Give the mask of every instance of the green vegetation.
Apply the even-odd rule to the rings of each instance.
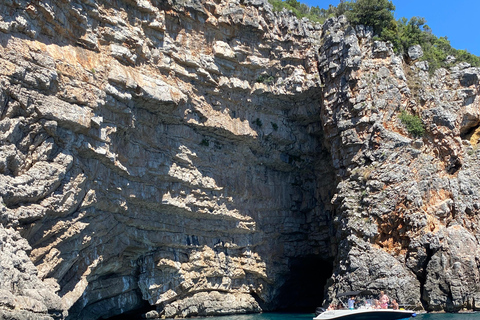
[[[405,18],[401,18],[397,22],[394,17],[395,5],[389,0],[361,0],[343,1],[336,7],[330,5],[328,9],[322,9],[318,7],[310,7],[295,0],[268,0],[278,12],[284,8],[292,11],[299,18],[306,17],[312,21],[323,23],[327,18],[344,14],[352,25],[364,25],[373,27],[377,40],[390,41],[393,45],[396,53],[406,55],[408,48],[418,44],[422,47],[424,54],[422,59],[428,61],[430,72],[434,72],[438,68],[447,66],[445,61],[448,56],[454,56],[457,62],[466,62],[474,66],[480,67],[480,57],[470,53],[465,50],[459,50],[452,48],[447,37],[436,37],[426,23],[425,19],[421,17],[413,17],[409,20]]]
[[[340,11],[343,11],[349,22],[355,25],[364,25],[373,27],[375,34],[382,34],[386,30],[391,31],[389,30],[395,29],[395,22],[393,14],[395,7],[389,0],[359,0],[355,1],[346,1],[341,3],[342,7]]]
[[[442,37],[438,38],[432,34],[432,30],[426,24],[426,19],[419,17],[414,17],[409,20],[403,18],[397,21],[397,28],[391,32],[384,32],[380,38],[384,40],[392,42],[397,53],[405,54],[410,46],[419,44],[422,48],[424,53],[423,60],[427,61],[431,72],[441,67],[446,67],[446,60],[447,56],[454,56],[457,62],[465,62],[469,63],[473,66],[480,66],[480,57],[474,55],[465,50],[459,50],[452,48],[447,37]]]
[[[276,123],[272,122],[271,123],[272,128],[276,131],[278,130],[278,125]]]
[[[404,112],[403,110],[399,116],[399,117],[401,121],[406,127],[407,131],[415,137],[420,137],[424,135],[425,131],[423,123],[419,116],[414,115],[410,114],[404,110]]]
[[[393,45],[396,52],[400,54],[406,54],[408,49],[412,46],[419,44],[422,48],[424,52],[423,60],[428,61],[431,73],[440,67],[446,66],[445,61],[448,55],[454,56],[457,62],[467,62],[474,66],[480,66],[480,57],[474,55],[464,50],[457,50],[451,47],[449,40],[445,37],[437,38],[426,24],[426,20],[421,17],[414,17],[409,20],[405,18],[395,21],[394,16],[395,7],[391,1],[387,0],[358,0],[354,1],[347,1],[341,4],[345,7],[345,15],[350,22],[355,25],[365,25],[373,27],[375,33],[379,40],[390,41]]]
[[[257,82],[259,83],[272,84],[274,81],[275,80],[273,76],[265,75],[267,74],[263,74],[259,76],[256,81]]]
[[[363,190],[360,196],[360,200],[362,201],[368,196],[368,192],[365,190]]]
[[[200,145],[208,147],[209,145],[209,140],[204,138],[200,143]]]
[[[467,153],[469,156],[473,156],[476,155],[477,150],[477,146],[472,147],[474,148],[468,149]]]
[[[258,127],[262,127],[263,123],[262,122],[259,118],[256,118],[256,119],[253,123],[257,125]]]
[[[328,9],[319,8],[319,6],[311,7],[296,0],[284,0],[286,1],[278,0],[268,0],[273,5],[274,11],[280,11],[284,9],[284,8],[291,11],[300,19],[304,17],[308,18],[312,22],[324,23],[327,18],[337,15],[337,8],[331,5],[330,5]]]

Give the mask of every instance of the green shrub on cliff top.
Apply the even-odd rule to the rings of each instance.
[[[328,9],[319,8],[318,6],[313,7],[309,7],[309,6],[296,0],[284,0],[286,1],[278,0],[269,0],[269,3],[273,5],[274,11],[280,11],[284,9],[291,11],[300,19],[304,17],[308,18],[312,22],[324,23],[327,18],[338,15],[336,13],[337,7],[330,5]]]
[[[395,5],[389,0],[363,0],[341,1],[337,7],[331,5],[326,9],[315,7],[310,7],[296,0],[269,0],[276,12],[285,9],[292,11],[299,18],[306,17],[312,21],[323,23],[327,18],[344,14],[352,25],[364,25],[373,27],[376,37],[380,40],[385,41],[389,41],[393,44],[395,52],[399,54],[406,54],[409,47],[418,44],[422,47],[424,54],[422,59],[428,61],[430,68],[430,73],[441,67],[447,66],[445,60],[448,55],[455,57],[457,62],[466,62],[474,66],[480,67],[480,57],[472,54],[465,50],[458,50],[451,47],[449,40],[445,37],[436,37],[426,23],[425,19],[421,17],[413,17],[409,20],[405,18],[401,18],[397,22],[394,17]]]
[[[474,55],[465,50],[457,50],[451,47],[449,40],[445,37],[436,37],[426,23],[425,19],[421,17],[413,17],[409,20],[403,17],[397,21],[394,20],[394,13],[395,7],[391,1],[387,0],[357,0],[355,1],[346,1],[342,3],[346,16],[350,23],[357,25],[365,25],[373,27],[375,34],[379,40],[386,41],[390,41],[393,45],[396,52],[400,54],[406,54],[408,49],[412,46],[419,44],[422,48],[424,52],[423,60],[426,60],[429,64],[431,72],[446,65],[445,58],[450,55],[454,57],[457,62],[466,62],[474,66],[480,66],[480,57]]]
[[[355,1],[347,1],[342,4],[346,10],[345,15],[351,24],[358,25],[364,25],[373,27],[376,34],[381,35],[386,30],[393,30],[396,28],[396,24],[393,13],[395,9],[395,7],[391,1],[387,0],[359,0]]]
[[[405,18],[398,20],[397,25],[397,33],[395,34],[393,39],[387,39],[393,43],[397,53],[405,54],[410,46],[419,44],[422,48],[424,55],[422,59],[428,62],[432,72],[438,68],[447,66],[446,60],[447,56],[454,56],[457,62],[466,62],[474,66],[480,66],[480,57],[474,55],[465,50],[458,50],[451,47],[450,42],[446,37],[436,37],[426,23],[426,19],[419,17],[414,17],[409,20]]]

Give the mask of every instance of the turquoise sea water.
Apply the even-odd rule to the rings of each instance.
[[[469,313],[447,314],[422,314],[415,317],[419,320],[463,320],[461,319],[470,320],[474,320],[472,319],[480,320],[480,312],[475,312],[477,313]]]
[[[197,320],[199,319],[210,320],[312,320],[315,314],[283,313],[263,313],[261,314],[237,315],[217,317],[199,318],[193,318]],[[420,314],[416,317],[410,319],[421,320],[480,320],[480,312],[475,313],[469,313],[447,314]]]

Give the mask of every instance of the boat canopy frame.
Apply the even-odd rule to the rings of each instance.
[[[362,290],[360,291],[350,291],[339,293],[336,296],[337,298],[347,296],[367,295],[374,295],[374,293],[372,291],[368,290]]]

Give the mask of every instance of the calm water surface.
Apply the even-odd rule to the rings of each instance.
[[[263,313],[261,314],[241,315],[225,316],[219,317],[197,318],[193,318],[196,320],[200,319],[211,320],[312,320],[315,314],[283,313]],[[423,320],[480,320],[480,313],[479,312],[475,313],[447,314],[420,314],[415,318],[410,319]]]

